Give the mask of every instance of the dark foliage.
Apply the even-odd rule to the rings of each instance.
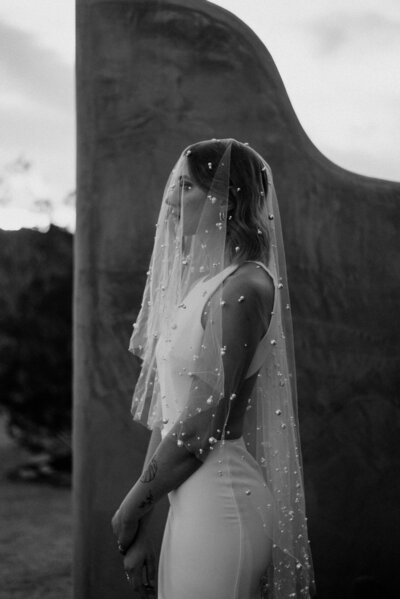
[[[34,451],[59,452],[62,446],[69,443],[71,427],[72,363],[72,234],[52,226],[46,234],[31,230],[0,231],[0,409],[6,413],[10,434],[24,446]]]

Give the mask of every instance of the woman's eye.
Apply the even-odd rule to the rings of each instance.
[[[185,189],[186,190],[191,190],[192,188],[192,184],[183,182],[180,183],[181,188]]]

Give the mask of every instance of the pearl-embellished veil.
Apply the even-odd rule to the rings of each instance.
[[[267,564],[263,596],[273,599],[286,599],[290,597],[310,597],[313,576],[311,556],[308,540],[297,412],[297,399],[291,313],[279,209],[270,167],[260,155],[247,145],[231,139],[195,143],[183,152],[171,173],[165,189],[156,229],[156,235],[141,308],[130,342],[130,350],[143,361],[132,404],[133,418],[149,428],[157,427],[175,438],[178,445],[188,450],[204,461],[217,443],[221,444],[230,437],[227,425],[240,382],[231,371],[229,352],[239,348],[226,346],[224,329],[227,318],[247,302],[246,291],[234,300],[235,306],[230,307],[224,294],[224,285],[218,285],[202,311],[203,338],[199,347],[181,357],[184,394],[177,398],[164,398],[157,365],[157,344],[162,342],[167,350],[183,332],[176,329],[177,317],[185,308],[185,298],[203,282],[221,276],[226,269],[250,260],[264,264],[274,281],[275,293],[272,315],[259,313],[265,319],[267,332],[257,348],[258,370],[246,410],[243,436],[246,446],[257,462],[274,499],[269,511],[272,519],[272,562]],[[190,173],[204,192],[203,200],[194,208],[189,201],[190,184],[183,175]],[[174,417],[166,418],[163,406],[168,401],[177,403]],[[238,332],[237,341],[246,353],[246,331]],[[184,225],[196,215],[196,229],[188,232]]]

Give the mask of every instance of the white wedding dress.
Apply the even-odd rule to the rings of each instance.
[[[243,437],[230,440],[218,441],[199,469],[176,490],[169,494],[170,508],[163,539],[159,566],[158,585],[158,599],[257,599],[261,598],[260,581],[271,558],[272,546],[272,495],[264,480],[260,466],[247,450]],[[161,393],[165,435],[184,406],[179,403],[187,397],[192,380],[186,370],[187,356],[197,352],[203,336],[201,314],[208,299],[227,276],[233,273],[237,266],[233,264],[211,279],[198,282],[184,299],[184,309],[179,310],[168,338],[160,337],[156,350],[157,367]],[[260,368],[265,337],[261,341],[245,378],[255,374]],[[263,264],[257,262],[269,273]]]

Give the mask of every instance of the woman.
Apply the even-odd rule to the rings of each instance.
[[[133,417],[153,430],[143,473],[112,519],[128,580],[144,596],[153,590],[154,565],[150,557],[147,523],[155,503],[168,493],[170,508],[162,545],[158,577],[158,599],[239,599],[309,597],[312,577],[311,557],[308,545],[296,410],[296,393],[290,309],[278,208],[270,168],[251,147],[231,139],[198,142],[184,151],[171,174],[164,193],[141,311],[134,327],[130,349],[144,361],[135,391],[132,409]]]

